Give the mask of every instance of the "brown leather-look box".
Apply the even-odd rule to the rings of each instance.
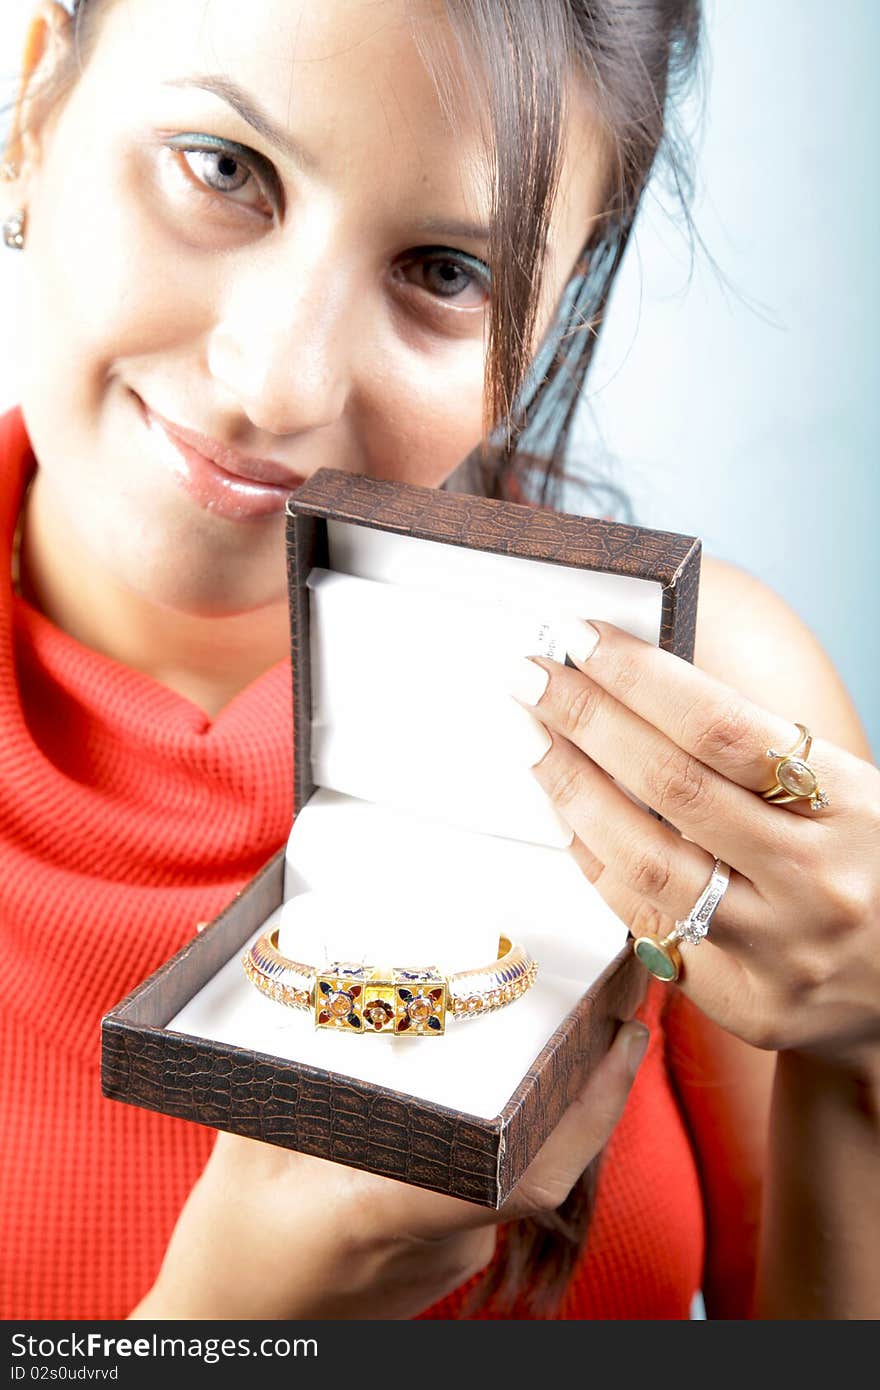
[[[500,1207],[644,991],[647,976],[632,954],[625,930],[577,868],[524,752],[536,723],[513,699],[504,707],[492,684],[510,640],[511,658],[560,651],[544,643],[559,611],[608,619],[692,661],[702,547],[697,538],[322,468],[289,499],[286,517],[294,700],[295,816],[290,839],[219,916],[107,1014],[102,1021],[102,1089],[106,1096],[494,1207]],[[523,997],[485,1017],[453,1023],[438,1039],[321,1037],[307,1014],[265,997],[244,976],[241,955],[270,919],[332,946],[335,959],[368,959],[373,932],[411,930],[415,960],[452,933],[458,952],[512,920],[539,960],[538,981]],[[483,671],[485,696],[472,695],[469,674]],[[362,956],[347,954],[353,930],[367,943]],[[517,759],[505,750],[522,740]]]

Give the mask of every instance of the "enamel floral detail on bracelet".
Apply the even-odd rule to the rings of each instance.
[[[411,1031],[421,1034],[441,1033],[445,1032],[446,986],[444,979],[435,971],[425,971],[420,974],[403,970],[395,970],[393,974],[396,991],[396,1011],[395,1032]]]
[[[315,992],[315,1023],[317,1027],[396,1034],[435,1036],[445,1032],[446,986],[445,978],[432,968],[416,971],[380,967],[372,970],[362,967],[334,964],[317,977]]]
[[[368,973],[363,967],[334,964],[326,972],[317,976],[314,995],[315,1022],[317,1027],[341,1028],[362,1031],[364,1026],[364,983]]]

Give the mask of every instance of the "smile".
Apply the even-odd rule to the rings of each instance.
[[[287,497],[306,480],[276,461],[251,458],[197,435],[216,457],[210,457],[192,445],[195,433],[174,425],[148,407],[138,397],[141,413],[151,437],[154,450],[176,484],[202,508],[230,520],[245,521],[284,512]]]

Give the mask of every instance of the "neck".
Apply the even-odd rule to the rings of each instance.
[[[23,507],[19,573],[21,594],[56,626],[83,645],[148,676],[194,703],[212,719],[244,688],[289,653],[289,621],[286,601],[253,611],[219,617],[191,615],[160,607],[118,583],[85,552],[68,529],[61,535],[52,524],[52,510],[43,475],[38,468]]]

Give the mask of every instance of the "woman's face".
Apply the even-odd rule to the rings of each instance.
[[[29,208],[18,343],[22,410],[56,510],[96,564],[134,592],[181,611],[209,614],[242,612],[284,599],[283,502],[287,491],[322,466],[438,487],[481,436],[484,356],[488,309],[486,162],[476,119],[452,133],[412,39],[404,0],[117,0],[108,7],[94,55],[63,108],[26,138],[24,200]],[[546,325],[596,212],[599,160],[586,105],[574,105],[539,329]],[[180,453],[150,413],[280,468],[278,487],[242,482]],[[439,23],[440,8],[425,2],[424,22]]]

